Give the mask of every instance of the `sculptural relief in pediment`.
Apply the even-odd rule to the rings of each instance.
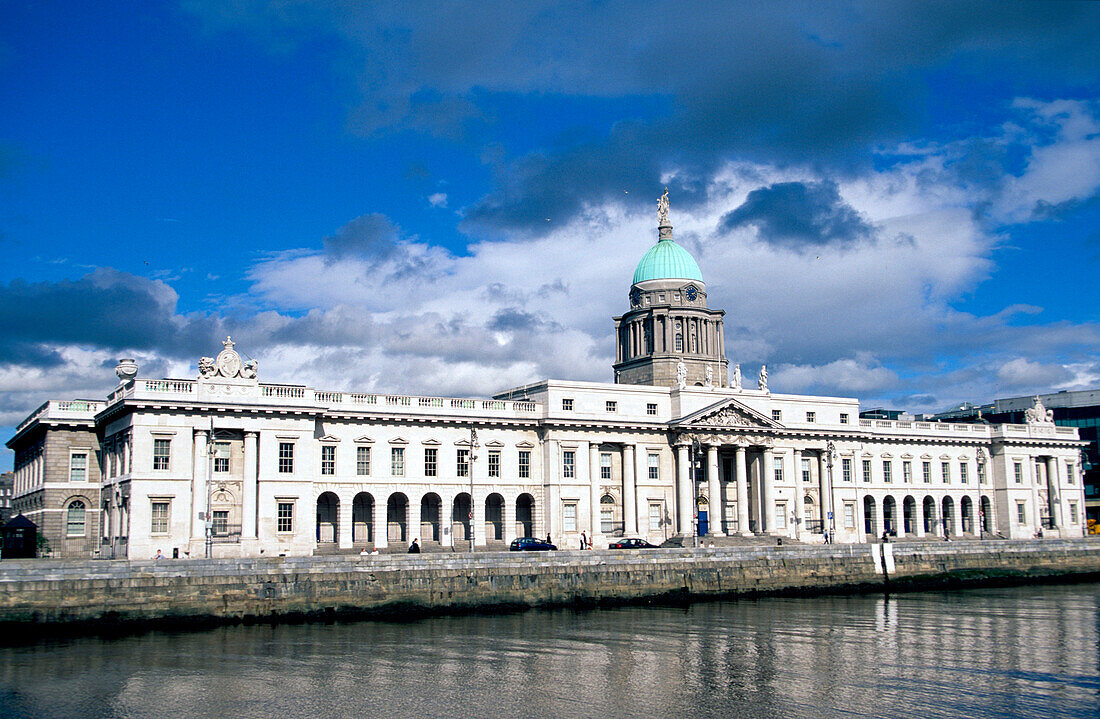
[[[692,427],[739,428],[764,428],[765,426],[746,412],[731,405],[727,405],[714,413],[697,419],[691,423]]]

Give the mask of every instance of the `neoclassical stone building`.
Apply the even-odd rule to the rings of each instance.
[[[15,508],[40,525],[55,555],[149,558],[158,550],[182,556],[245,556],[403,549],[415,537],[428,549],[504,548],[516,536],[550,536],[563,548],[576,548],[583,531],[598,547],[613,537],[635,534],[656,542],[701,534],[704,542],[760,534],[808,541],[863,542],[888,532],[899,537],[963,536],[1081,536],[1084,503],[1076,428],[1056,426],[1038,401],[1023,425],[954,424],[860,419],[857,399],[771,393],[763,367],[753,389],[744,384],[738,364],[730,371],[724,349],[722,311],[707,308],[706,286],[696,261],[673,240],[665,194],[659,206],[659,242],[641,259],[628,292],[629,309],[617,322],[616,383],[545,380],[481,399],[355,393],[260,382],[255,361],[243,362],[228,337],[216,358],[201,358],[195,379],[142,379],[132,360],[119,362],[120,385],[104,400],[49,401],[21,423],[7,445],[15,451]]]

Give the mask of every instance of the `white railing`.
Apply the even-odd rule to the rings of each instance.
[[[321,403],[341,403],[343,400],[343,395],[339,392],[331,392],[317,391],[315,394],[317,401]]]
[[[261,386],[261,396],[282,399],[304,399],[307,390],[301,386],[274,385],[266,384]]]
[[[143,389],[150,392],[182,394],[189,394],[193,392],[195,383],[191,381],[175,380],[163,380],[141,380]]]

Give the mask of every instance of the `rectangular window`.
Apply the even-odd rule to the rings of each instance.
[[[807,484],[811,482],[811,460],[803,458],[801,461],[801,467],[802,481]]]
[[[468,477],[470,474],[469,459],[469,449],[458,449],[457,452],[456,468],[457,476],[462,477]]]
[[[612,413],[617,412],[617,402],[609,400],[605,402],[605,408],[607,412]]]
[[[1077,507],[1077,502],[1069,502],[1069,520],[1071,524],[1078,524]]]
[[[815,423],[816,419],[816,412],[812,411],[806,411],[806,423]]]
[[[949,462],[941,462],[941,470],[943,482],[948,485],[951,481],[951,472],[950,470],[951,466]]]
[[[871,483],[871,460],[864,459],[866,460],[862,460],[862,475],[863,482],[867,483]]]
[[[490,450],[488,454],[488,476],[499,478],[501,475],[501,454],[499,450]]]
[[[883,481],[886,483],[892,483],[892,462],[889,460],[883,460]]]
[[[787,526],[786,503],[784,502],[775,503],[776,530],[784,530]]]
[[[575,478],[575,452],[571,450],[567,450],[563,451],[562,460],[562,474],[563,478]]]
[[[965,462],[961,462],[959,467],[960,471],[960,484],[968,484],[968,466]]]
[[[855,505],[851,503],[845,503],[844,508],[844,527],[848,529],[855,529]]]
[[[70,459],[69,481],[74,482],[83,482],[87,481],[87,453],[71,453]]]
[[[391,447],[391,472],[392,476],[405,476],[405,453],[403,447]]]
[[[574,405],[574,400],[571,398],[562,398],[562,411],[573,411]]]
[[[903,461],[903,483],[909,484],[912,483],[912,463],[909,461]]]
[[[781,410],[773,409],[771,414],[773,421],[780,422],[782,418],[782,414]]]
[[[171,440],[167,439],[154,439],[153,456],[153,470],[168,470],[170,467],[170,446]]]
[[[369,476],[371,471],[371,448],[366,446],[357,446],[356,467],[357,475],[364,476]]]
[[[170,502],[166,501],[152,501],[151,506],[151,521],[150,532],[153,534],[167,534],[169,530],[169,514]]]
[[[278,469],[279,473],[293,473],[294,469],[294,443],[288,442],[279,442]]]
[[[230,459],[231,451],[229,442],[216,442],[214,446],[213,471],[216,473],[230,473]]]
[[[849,413],[840,413],[840,424],[845,425],[849,424]]]
[[[609,534],[615,531],[614,517],[612,509],[601,509],[601,532],[605,534]]]
[[[336,447],[333,445],[322,445],[321,450],[321,475],[335,475],[335,463]]]
[[[650,531],[654,531],[661,528],[661,517],[662,515],[660,503],[649,503],[649,522],[648,526]]]
[[[86,528],[86,511],[84,503],[78,500],[73,502],[68,508],[66,512],[66,536],[73,537],[81,537],[85,536]]]
[[[984,484],[986,480],[985,469],[985,464],[980,462],[977,466],[977,471],[979,484]]]
[[[848,458],[842,458],[841,462],[842,466],[842,481],[847,482],[852,482],[852,459]]]
[[[568,532],[575,532],[577,527],[577,504],[572,502],[566,502],[563,507],[563,531]]]
[[[277,507],[277,531],[283,533],[293,532],[293,528],[294,502],[278,502]]]
[[[925,461],[922,464],[922,469],[923,481],[926,485],[931,483],[931,462]]]
[[[1066,462],[1066,470],[1067,484],[1071,485],[1074,484],[1074,463],[1070,462]]]
[[[647,415],[653,416],[657,415],[657,407],[658,407],[656,403],[647,403]]]
[[[1016,505],[1017,511],[1017,520],[1018,524],[1026,524],[1026,501],[1017,501]]]
[[[779,483],[783,481],[783,462],[782,458],[776,457],[773,462],[773,482]]]
[[[1015,483],[1022,484],[1023,480],[1023,471],[1021,462],[1014,462],[1014,475]]]
[[[531,452],[528,450],[520,450],[518,454],[518,474],[519,478],[526,479],[530,478],[530,466]]]
[[[600,453],[600,476],[601,480],[610,480],[612,475],[612,461],[611,454],[607,453]]]
[[[229,532],[228,522],[229,512],[226,510],[214,510],[212,513],[212,520],[211,531],[214,536],[227,536]]]
[[[433,477],[437,476],[437,471],[438,449],[434,447],[424,448],[424,476],[429,477]]]
[[[648,478],[651,480],[659,480],[660,476],[659,463],[659,454],[655,453],[648,453],[647,457],[648,469]]]

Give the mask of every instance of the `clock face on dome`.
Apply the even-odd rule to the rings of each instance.
[[[686,299],[690,302],[694,302],[698,297],[698,289],[694,286],[688,286],[685,291]]]

